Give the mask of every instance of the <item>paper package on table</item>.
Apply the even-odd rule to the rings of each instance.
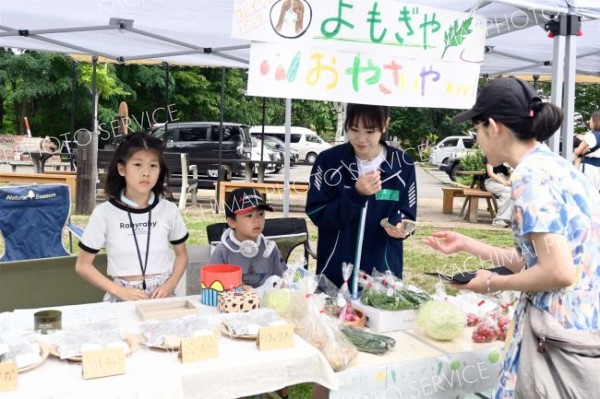
[[[377,332],[382,333],[403,330],[411,329],[416,327],[416,323],[418,310],[411,310],[391,311],[379,309],[365,305],[359,300],[355,300],[351,302],[354,309],[361,311],[366,315],[366,326]]]

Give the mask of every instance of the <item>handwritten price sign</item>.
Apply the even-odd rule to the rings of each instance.
[[[17,370],[16,365],[14,361],[0,363],[0,392],[5,392],[17,389]]]
[[[290,348],[294,346],[294,334],[293,325],[289,324],[267,327],[260,328],[258,333],[257,344],[260,350],[268,350]]]
[[[83,379],[92,379],[123,374],[125,373],[125,354],[122,348],[111,348],[95,351],[87,351],[82,354],[82,363]]]
[[[219,332],[213,332],[212,334],[182,339],[181,342],[181,347],[180,354],[182,363],[187,363],[202,360],[217,358],[218,356],[218,352]]]

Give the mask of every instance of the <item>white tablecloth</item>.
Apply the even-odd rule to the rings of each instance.
[[[399,398],[455,399],[470,393],[486,391],[497,383],[501,364],[504,342],[496,341],[484,344],[473,343],[471,339],[473,328],[467,328],[459,338],[453,341],[443,342],[433,340],[417,329],[395,332],[386,334],[396,339],[396,348],[384,355],[374,355],[360,352],[357,358],[350,367],[337,373],[340,383],[340,389],[336,392],[321,392],[321,396],[331,399],[376,398],[392,399]]]
[[[334,390],[338,389],[338,379],[321,353],[315,348],[295,335],[295,346],[290,349],[259,351],[254,341],[237,340],[221,337],[219,343],[219,357],[215,359],[182,364],[175,353],[140,347],[126,359],[126,374],[92,380],[83,380],[81,365],[59,360],[51,356],[37,368],[18,375],[18,391],[0,394],[3,398],[61,398],[158,398],[162,399],[179,398],[191,399],[232,398],[273,391],[288,386],[304,382],[315,382]],[[126,330],[132,329],[139,320],[136,314],[134,301],[115,304],[99,304],[58,307],[63,313],[63,330],[85,321],[90,322],[105,318],[117,317]],[[37,310],[17,310],[11,314],[11,323],[17,328],[32,328],[33,314]],[[199,297],[190,297],[203,312],[214,313],[216,309],[199,304]]]

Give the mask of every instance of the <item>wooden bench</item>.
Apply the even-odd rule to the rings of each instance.
[[[459,197],[464,197],[463,188],[464,187],[446,186],[442,187],[443,195],[443,214],[453,214],[453,208],[454,198]]]
[[[69,173],[20,173],[0,172],[0,182],[15,183],[25,183],[29,184],[33,183],[38,184],[67,184],[70,188],[71,201],[74,202],[76,197],[76,175]]]
[[[280,182],[265,182],[261,183],[257,182],[233,181],[222,181],[220,184],[220,190],[218,198],[216,198],[220,207],[224,205],[227,195],[236,189],[239,188],[249,187],[257,189],[264,197],[267,201],[268,194],[275,193],[283,194],[284,187],[284,183]],[[303,194],[307,192],[309,188],[309,183],[299,182],[289,182],[290,189],[290,193],[301,193]]]
[[[467,211],[465,218],[470,222],[475,223],[478,221],[479,199],[481,198],[486,199],[489,211],[492,218],[494,218],[498,208],[495,196],[492,193],[478,189],[466,188],[463,191],[465,201],[461,210],[461,217],[464,213],[467,207]]]
[[[54,168],[54,171],[68,171],[72,168],[70,162],[64,162],[49,162],[45,163],[45,168]],[[11,161],[7,163],[11,166],[11,172],[16,173],[18,168],[22,166],[31,168],[35,167],[31,161]]]
[[[163,155],[164,162],[171,173],[168,183],[169,189],[180,193],[178,209],[185,209],[187,200],[187,194],[191,193],[192,206],[197,206],[198,173],[196,165],[189,165],[188,157],[187,153],[164,152]],[[97,163],[99,179],[108,168],[113,157],[114,151],[102,149],[98,150]],[[184,174],[179,172],[184,170],[188,172]],[[188,175],[191,171],[191,177]]]

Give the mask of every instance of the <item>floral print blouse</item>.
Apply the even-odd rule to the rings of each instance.
[[[566,328],[585,329],[600,329],[600,196],[589,180],[566,160],[553,152],[545,145],[539,144],[523,157],[511,176],[512,197],[514,201],[514,208],[512,226],[516,246],[526,263],[526,268],[532,267],[537,263],[536,248],[527,240],[530,233],[552,233],[566,236],[572,252],[574,266],[578,272],[575,283],[570,287],[553,291],[536,293],[531,297],[533,305],[549,312]],[[507,338],[509,344],[498,384],[493,396],[497,399],[514,398],[522,332],[522,322],[526,300],[526,294],[522,294],[516,309],[514,318],[515,324],[513,336]]]

